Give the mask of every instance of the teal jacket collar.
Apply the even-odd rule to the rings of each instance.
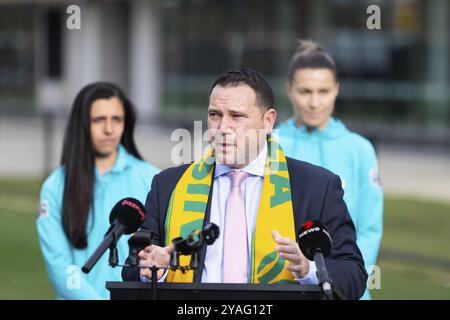
[[[111,173],[120,173],[124,171],[130,164],[130,157],[132,157],[122,145],[120,144],[118,147],[118,155],[115,163],[113,167],[107,172],[103,175],[103,177]],[[97,179],[101,179],[102,178],[96,167],[95,171],[95,175]]]
[[[333,139],[339,137],[348,133],[349,132],[345,125],[337,118],[331,117],[327,125],[324,129],[314,129],[308,133],[307,127],[304,125],[297,127],[295,122],[295,118],[291,118],[286,121],[279,126],[280,134],[293,136],[298,135],[302,135],[310,137],[314,136],[320,138],[329,139]]]

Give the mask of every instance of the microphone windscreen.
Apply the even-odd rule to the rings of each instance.
[[[137,231],[142,224],[145,218],[145,208],[142,203],[138,200],[134,198],[124,198],[118,202],[113,208],[110,214],[110,218],[109,219],[111,224],[116,220],[124,226],[126,227],[125,234],[129,234]]]
[[[215,224],[210,222],[203,228],[202,233],[205,241],[207,245],[209,245],[213,244],[218,237],[219,237],[220,233],[219,227]]]
[[[317,249],[321,250],[324,256],[326,256],[331,252],[332,241],[330,236],[325,226],[319,221],[308,221],[302,225],[298,239],[298,243],[301,250],[305,257],[312,261],[314,260],[314,254]]]

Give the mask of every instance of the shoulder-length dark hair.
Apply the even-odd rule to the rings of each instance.
[[[66,235],[73,247],[80,249],[87,248],[87,226],[89,210],[92,206],[95,175],[95,151],[92,143],[90,131],[90,113],[92,104],[99,99],[108,99],[116,96],[123,104],[125,116],[124,131],[121,138],[121,143],[127,151],[136,157],[142,159],[136,147],[133,137],[136,116],[133,106],[118,86],[105,82],[96,82],[86,86],[79,92],[74,101],[65,134],[61,162],[65,170],[65,183],[62,206],[62,224]]]

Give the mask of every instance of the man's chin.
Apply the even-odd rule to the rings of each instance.
[[[221,151],[216,151],[215,153],[216,159],[218,163],[228,165],[233,163],[234,161],[235,163],[235,158],[231,155],[228,154]]]
[[[219,164],[222,164],[232,168],[239,168],[245,166],[245,161],[239,161],[240,159],[234,153],[232,154],[216,153],[216,159]]]

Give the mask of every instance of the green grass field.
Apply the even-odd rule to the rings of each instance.
[[[381,290],[372,290],[374,299],[450,299],[450,252],[449,248],[450,238],[450,205],[411,199],[403,199],[387,197],[385,202],[384,233],[379,263],[381,270]],[[37,210],[40,181],[36,180],[0,179],[0,250],[2,257],[0,268],[0,299],[54,299],[53,290],[49,283],[37,240],[35,225]],[[413,258],[406,259],[400,255],[396,256],[395,252],[407,253]]]

